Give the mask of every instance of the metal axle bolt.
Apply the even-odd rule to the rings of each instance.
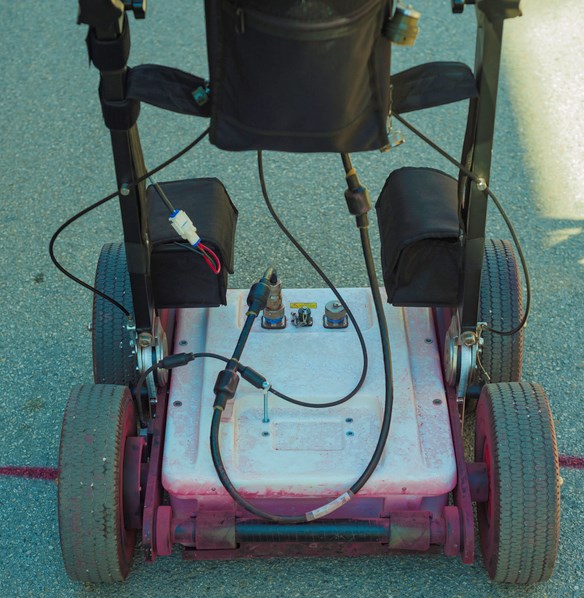
[[[153,342],[153,338],[151,334],[146,332],[144,332],[139,335],[138,339],[138,343],[140,347],[145,348],[151,346]]]
[[[477,337],[475,333],[470,331],[462,333],[460,339],[462,344],[468,347],[471,347],[477,344]]]

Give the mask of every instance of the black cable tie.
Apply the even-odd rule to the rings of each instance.
[[[345,198],[350,214],[354,216],[360,216],[369,212],[371,208],[371,201],[369,193],[366,187],[360,186],[354,189],[350,188],[345,191]]]

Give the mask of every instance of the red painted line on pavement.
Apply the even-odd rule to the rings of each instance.
[[[47,480],[55,480],[58,476],[58,468],[40,467],[14,466],[5,466],[0,468],[0,475],[25,478]],[[579,457],[568,455],[559,455],[559,461],[560,467],[574,469],[584,469],[584,457]]]
[[[580,469],[584,469],[584,457],[579,457],[567,455],[559,455],[559,461],[560,467],[569,468]]]
[[[47,480],[55,480],[58,476],[58,471],[56,468],[42,467],[31,467],[8,466],[4,467],[0,467],[0,475]]]

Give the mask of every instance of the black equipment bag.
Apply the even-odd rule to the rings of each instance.
[[[384,186],[376,205],[380,233],[383,276],[389,304],[400,306],[446,307],[457,305],[459,279],[463,259],[462,233],[457,194],[457,181],[443,172],[428,168],[408,168],[399,169],[391,173]]]
[[[389,15],[391,0],[206,0],[207,38],[212,100],[210,141],[218,147],[227,150],[269,150],[299,152],[354,152],[378,149],[388,144],[386,123],[389,107],[390,42],[382,36],[382,28]]]
[[[151,274],[154,303],[157,308],[213,307],[226,304],[226,294],[228,273],[233,273],[234,247],[235,230],[238,213],[222,183],[213,177],[160,183],[160,187],[176,209],[183,209],[192,220],[203,243],[216,253],[221,263],[221,273],[215,275],[201,256],[191,250],[172,227],[168,220],[169,212],[154,186],[148,186],[147,193],[149,208],[149,236],[152,244],[151,265]]]

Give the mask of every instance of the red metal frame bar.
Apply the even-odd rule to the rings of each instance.
[[[157,398],[156,418],[151,421],[151,430],[150,457],[144,505],[142,528],[142,540],[145,560],[152,563],[156,557],[156,512],[161,503],[162,493],[161,473],[165,431],[166,425],[166,413],[168,397],[166,388],[159,391]]]
[[[472,506],[472,496],[468,472],[468,465],[465,460],[464,451],[463,429],[459,411],[456,389],[445,383],[447,401],[457,472],[457,484],[454,490],[454,503],[459,509],[461,520],[461,541],[462,559],[464,563],[471,564],[474,560],[474,545],[475,541],[474,528],[474,514]],[[453,312],[449,309],[434,309],[433,312],[437,338],[440,350],[441,359],[444,360],[444,342]]]

